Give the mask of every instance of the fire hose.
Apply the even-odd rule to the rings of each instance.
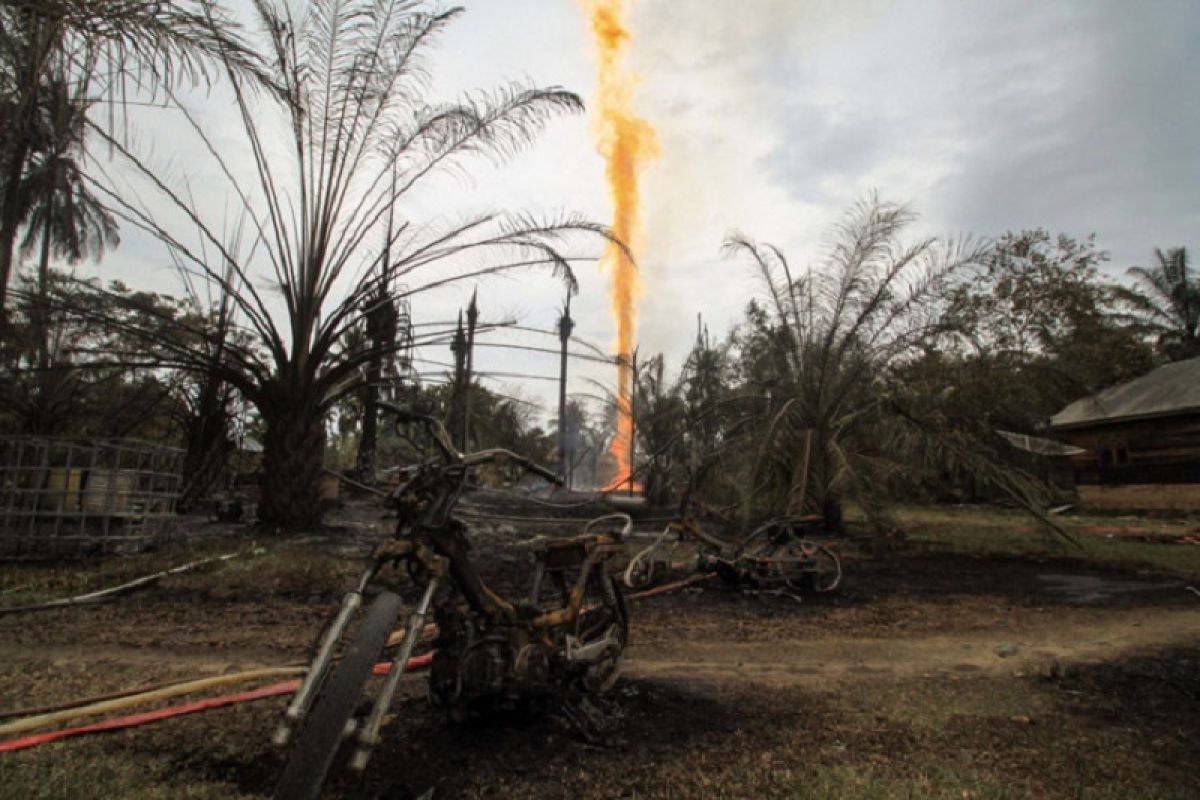
[[[45,713],[25,717],[0,726],[0,735],[18,733],[87,716],[122,710],[133,706],[178,696],[213,687],[273,676],[302,674],[306,667],[273,667],[173,684],[139,692],[110,695],[89,704],[44,709]],[[292,694],[300,684],[299,677],[255,689],[219,696],[75,727],[26,736],[0,743],[0,752],[14,751],[88,734],[122,730],[177,717],[251,701]],[[627,596],[628,602],[636,602],[680,590],[715,577],[716,573],[696,576]],[[413,672],[429,667],[435,655],[432,651],[408,660],[405,672]],[[373,675],[386,675],[390,670],[391,662],[381,662],[374,667]],[[436,626],[430,625],[422,632],[422,640],[436,633]],[[388,642],[403,637],[403,631],[396,631]]]
[[[108,720],[83,726],[42,733],[0,743],[0,752],[15,751],[82,735],[126,729],[176,717],[250,701],[290,694],[299,686],[300,680],[297,678],[247,691],[219,696],[161,709]],[[406,665],[406,671],[415,671],[428,667],[432,662],[433,652],[410,659]],[[374,675],[386,675],[391,669],[390,661],[376,664],[373,671]],[[146,701],[146,697],[136,695],[127,699],[129,705]]]

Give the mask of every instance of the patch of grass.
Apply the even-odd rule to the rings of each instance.
[[[871,765],[807,765],[790,758],[779,764],[772,753],[715,766],[702,757],[661,765],[655,779],[638,788],[617,796],[644,798],[771,798],[803,800],[878,800],[883,797],[910,800],[962,800],[969,797],[984,800],[1013,800],[1030,797],[1028,791],[997,778],[969,770],[938,767],[919,769],[913,775],[899,774],[888,768]],[[514,793],[484,791],[468,795],[472,797],[538,797],[538,790],[526,793],[514,787]]]
[[[185,781],[168,771],[168,766],[161,758],[141,755],[118,748],[110,748],[98,742],[68,742],[44,746],[38,749],[4,754],[0,759],[0,792],[3,796],[25,800],[79,800],[83,798],[106,798],[110,800],[231,800],[263,796],[241,794],[229,783],[196,777]]]
[[[0,563],[0,607],[34,604],[109,588],[141,577],[196,561],[230,553],[241,553],[238,558],[201,567],[196,570],[165,578],[172,586],[215,593],[227,597],[264,597],[275,594],[299,596],[337,594],[344,590],[348,580],[361,566],[358,561],[315,549],[290,546],[285,542],[258,544],[251,541],[209,541],[174,544],[146,553],[56,562],[21,561]]]
[[[865,683],[847,686],[842,696],[861,713],[882,715],[889,720],[927,730],[940,730],[952,721],[972,718],[1002,721],[1033,720],[1052,710],[1053,701],[1030,682],[989,680],[965,680],[959,681],[937,678],[918,683],[876,684]]]
[[[979,555],[1001,555],[1034,558],[1066,559],[1088,564],[1138,570],[1148,570],[1191,576],[1200,575],[1200,546],[1151,543],[1133,538],[1144,533],[1164,536],[1182,535],[1193,530],[1195,524],[1189,521],[1089,516],[1062,516],[1056,520],[1081,543],[1081,548],[1075,548],[1054,536],[1036,521],[1021,512],[979,507],[907,507],[898,510],[897,516],[913,542],[938,551]]]
[[[563,797],[694,798],[839,798],[871,800],[878,798],[1007,800],[1026,797],[1122,799],[1129,797],[1181,800],[1192,797],[1187,761],[1167,770],[1153,757],[1153,745],[1134,728],[1099,725],[1062,707],[1056,686],[1014,679],[970,679],[958,681],[843,684],[817,696],[795,691],[734,701],[744,714],[734,730],[722,733],[697,731],[678,742],[666,734],[646,752],[636,747],[575,758],[560,752],[515,770],[506,762],[490,775],[485,764],[471,765],[485,777],[450,789],[455,796],[522,798]]]
[[[208,541],[192,544],[172,544],[149,552],[125,555],[110,555],[74,560],[0,562],[0,605],[6,606],[40,602],[102,589],[190,562],[230,552],[243,552],[253,549],[249,542]]]
[[[324,551],[281,544],[266,546],[263,552],[249,558],[239,558],[222,565],[219,575],[200,573],[179,576],[177,580],[180,586],[213,591],[217,596],[234,597],[279,597],[336,596],[348,589],[352,578],[363,568],[360,560],[341,557]]]

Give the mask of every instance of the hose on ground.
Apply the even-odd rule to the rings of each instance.
[[[163,720],[250,701],[289,694],[295,691],[301,681],[297,678],[247,691],[200,700],[184,704],[72,728],[36,734],[0,743],[0,753],[25,749],[52,742],[93,733],[122,730]],[[406,671],[414,671],[428,667],[432,662],[433,653],[410,659],[406,666]],[[372,672],[376,675],[385,675],[391,670],[390,662],[377,664]]]
[[[193,680],[171,685],[158,689],[23,718],[0,725],[0,735],[11,735],[54,725],[88,716],[94,716],[124,710],[133,706],[165,700],[214,688],[266,678],[290,677],[303,674],[307,667],[272,667],[252,670],[240,673]]]
[[[178,682],[166,682],[43,707],[22,709],[0,713],[0,720],[17,718],[17,722],[0,724],[0,735],[17,733],[74,719],[120,710],[130,706],[193,693],[216,687],[251,681],[266,677],[302,675],[307,667],[304,663],[274,667],[259,668],[236,673]],[[402,627],[393,632],[385,645],[385,649],[396,646],[403,641],[407,629]],[[438,630],[436,624],[425,625],[418,642],[427,642],[436,637]]]
[[[643,562],[651,559],[672,532],[672,527],[668,524],[652,543],[634,555],[630,560],[622,576],[625,586],[630,589],[639,588],[645,585],[636,579]]]
[[[234,704],[290,694],[299,686],[300,678],[293,679],[247,691],[215,697],[76,727],[32,735],[0,743],[0,752],[14,751],[88,734],[121,730],[176,717],[224,707]],[[117,697],[89,704],[20,719],[0,727],[0,734],[22,732],[30,729],[123,709],[149,701],[160,700],[217,686],[281,674],[301,674],[306,667],[272,667],[224,676],[195,680],[142,692],[122,693]],[[717,572],[696,576],[627,596],[628,602],[636,602],[683,589],[687,587],[716,577]],[[408,660],[405,671],[410,672],[426,668],[433,662],[434,651]],[[374,668],[374,675],[386,675],[390,670],[391,662],[382,662]],[[436,632],[436,625],[428,625],[422,633],[422,638],[427,638]],[[396,631],[389,639],[403,638],[403,631]]]
[[[259,547],[246,553],[233,553],[202,559],[148,575],[105,589],[84,594],[37,604],[0,608],[0,616],[10,614],[45,610],[104,602],[122,594],[150,586],[163,578],[189,571],[210,564],[224,562],[245,555],[256,555],[266,552]]]

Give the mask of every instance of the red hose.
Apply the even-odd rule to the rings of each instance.
[[[0,743],[0,752],[15,751],[82,735],[127,729],[163,720],[240,703],[293,693],[299,685],[299,679],[293,679],[252,690],[209,698],[147,712],[112,719],[92,724],[32,735]],[[414,671],[428,667],[432,662],[433,652],[409,659],[405,671]],[[391,663],[378,663],[372,672],[376,675],[385,675],[390,671]]]
[[[143,713],[114,718],[96,723],[27,736],[0,743],[0,752],[14,751],[88,734],[122,730],[185,715],[251,701],[293,693],[299,685],[299,678],[251,690],[200,700]],[[717,576],[717,572],[693,577],[627,596],[627,600],[635,602],[682,589]],[[434,652],[409,659],[405,671],[415,671],[426,668],[432,663]],[[390,661],[374,666],[373,675],[386,675],[390,670]]]

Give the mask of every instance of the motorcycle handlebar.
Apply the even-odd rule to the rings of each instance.
[[[420,422],[428,424],[433,423],[440,424],[431,416],[414,411],[413,409],[400,406],[387,402],[377,402],[378,407],[387,411],[395,415],[397,424],[411,424],[415,422]]]
[[[472,466],[488,462],[510,460],[516,462],[526,470],[558,486],[564,485],[563,479],[551,470],[525,457],[508,450],[498,449],[487,450],[465,455],[457,451],[453,446],[452,441],[443,424],[435,417],[390,403],[382,402],[378,406],[396,415],[397,424],[405,424],[420,423],[424,424],[447,458],[453,461],[460,461]]]
[[[562,486],[564,482],[561,477],[549,469],[525,457],[511,451],[499,447],[470,454],[464,458],[469,467],[485,463],[503,463],[509,461],[516,463],[524,469],[558,486]]]

